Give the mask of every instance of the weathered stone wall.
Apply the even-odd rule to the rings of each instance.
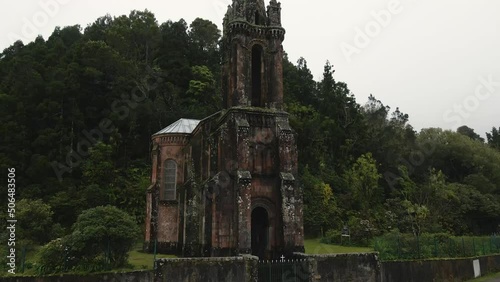
[[[199,281],[208,282],[257,282],[258,268],[257,269],[258,258],[253,256],[241,256],[240,257],[210,258],[169,259],[161,259],[157,260],[157,269],[155,275],[155,282],[165,282],[169,281],[188,282],[195,282]]]
[[[0,281],[9,282],[121,282],[125,281],[130,282],[149,282],[154,281],[154,271],[135,271],[137,272],[117,273],[100,274],[78,275],[63,275],[40,277],[1,277]]]
[[[310,281],[332,282],[335,281],[370,282],[380,282],[380,268],[381,268],[377,253],[342,254],[309,255],[299,253],[295,253],[296,258],[304,258],[308,260],[309,264]]]
[[[185,157],[184,148],[188,141],[188,137],[184,134],[177,134],[175,135],[161,135],[153,136],[152,165],[152,173],[151,180],[153,185],[147,195],[147,202],[144,250],[149,252],[153,252],[155,239],[157,242],[156,247],[158,252],[164,253],[179,254],[179,245],[182,245],[182,230],[180,230],[182,220],[181,215],[182,206],[181,195],[179,188],[184,183]],[[163,198],[163,193],[165,185],[164,174],[165,169],[164,165],[166,160],[174,160],[177,166],[176,176],[177,186],[177,194],[175,200],[168,200]]]
[[[178,237],[178,216],[179,218],[178,204],[174,203],[160,202],[158,209],[158,234],[157,239],[158,237],[158,242],[173,243],[177,243]]]
[[[258,258],[249,254],[237,257],[215,258],[197,258],[157,259],[157,270],[154,274],[150,271],[125,273],[90,275],[82,277],[70,275],[36,278],[31,277],[13,278],[5,278],[7,282],[115,282],[148,282],[152,281],[159,282],[200,282],[257,282],[258,272]],[[308,269],[299,273],[300,277],[309,277],[309,281],[378,281],[374,277],[380,277],[375,254],[329,255],[308,255],[300,254],[301,259],[306,259]]]
[[[481,257],[479,258],[482,275],[487,274],[493,273],[500,272],[500,255],[495,255],[497,256],[487,256]]]
[[[495,256],[488,256],[477,258],[438,260],[410,261],[404,261],[386,262],[382,263],[382,281],[387,282],[394,282],[405,281],[412,282],[429,281],[454,282],[467,281],[474,278],[475,274],[473,264],[475,260],[479,260],[480,272],[483,275],[500,271],[500,255]]]
[[[429,281],[452,282],[466,281],[474,278],[473,260],[479,261],[481,276],[500,271],[500,255],[476,258],[420,261],[379,262],[377,253],[353,254],[308,255],[301,253],[295,253],[296,258],[306,260],[308,269],[298,274],[309,278],[310,282],[350,281],[355,282],[398,282],[403,281],[414,282]],[[1,277],[0,281],[11,282],[119,282],[123,281],[132,282],[164,282],[168,281],[183,282],[195,282],[199,281],[216,282],[257,282],[258,272],[258,257],[246,255],[238,257],[214,258],[164,259],[157,260],[157,271],[140,271],[124,273],[93,274],[89,275],[62,275],[42,277]]]

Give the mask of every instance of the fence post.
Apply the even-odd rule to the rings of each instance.
[[[293,274],[294,276],[294,282],[297,282],[297,263],[295,262],[293,262],[294,270]]]
[[[26,246],[23,246],[22,251],[21,267],[21,273],[24,273],[25,268],[26,254]]]
[[[268,265],[269,265],[269,281],[272,281],[272,259]]]
[[[438,255],[438,249],[436,237],[434,235],[433,239],[434,237],[434,255],[437,259]]]
[[[473,252],[473,256],[476,256],[475,244],[475,240],[473,236],[472,238]]]
[[[483,253],[483,255],[486,255],[484,244],[484,239],[482,240],[481,241]]]
[[[462,253],[464,258],[465,256],[465,246],[464,237],[462,237],[462,248],[463,252]]]
[[[417,247],[418,259],[422,258],[421,257],[420,250],[420,242],[418,234],[416,238],[417,240]]]
[[[398,259],[401,259],[401,246],[400,237],[398,234]]]
[[[153,263],[153,268],[156,272],[156,263],[157,247],[157,238],[155,235],[154,248]]]
[[[448,242],[449,256],[452,257],[453,257],[453,251],[451,245],[452,239],[450,236]]]
[[[64,259],[63,270],[66,271],[67,269],[67,262],[69,258],[69,250],[68,252],[69,248],[66,246],[65,245]]]
[[[110,240],[108,237],[107,244],[107,260],[108,268],[111,268],[111,255],[110,244]]]

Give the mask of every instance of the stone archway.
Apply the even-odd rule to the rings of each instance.
[[[262,207],[256,207],[252,210],[251,219],[251,243],[252,255],[257,256],[262,259],[265,257],[267,248],[269,243],[269,215],[266,209]]]

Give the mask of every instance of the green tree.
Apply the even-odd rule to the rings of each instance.
[[[401,165],[400,170],[401,177],[399,180],[402,202],[401,203],[406,212],[407,219],[411,223],[412,231],[415,236],[419,236],[423,231],[431,231],[429,220],[430,216],[433,216],[437,218],[438,214],[434,215],[432,212],[433,205],[444,190],[445,184],[443,172],[433,170],[431,171],[428,182],[420,185],[414,182],[409,176],[407,168]]]
[[[113,146],[99,142],[93,147],[89,149],[89,156],[83,164],[82,167],[82,174],[84,183],[91,184],[104,185],[108,185],[113,182],[113,178],[114,174],[115,166],[113,162]]]
[[[483,138],[478,134],[474,132],[474,129],[467,127],[469,126],[463,125],[465,126],[462,126],[457,129],[457,133],[459,133],[465,136],[467,136],[473,140],[478,140],[476,141],[484,142],[484,138]]]
[[[489,235],[497,231],[497,229],[500,224],[500,220],[499,216],[500,212],[500,204],[497,197],[491,194],[484,194],[480,192],[473,187],[468,185],[453,183],[452,186],[455,190],[458,199],[454,207],[459,213],[459,217],[456,217],[454,224],[457,226],[464,226],[467,227],[457,231],[463,233],[471,233]]]
[[[353,165],[350,170],[346,171],[344,175],[345,180],[352,194],[356,209],[362,211],[366,217],[378,206],[381,204],[382,196],[381,189],[378,182],[381,176],[378,172],[376,160],[372,156],[370,152],[359,157]]]
[[[186,21],[182,19],[177,22],[167,21],[160,26],[160,31],[161,39],[156,56],[156,63],[161,69],[166,70],[166,80],[176,86],[173,90],[179,93],[184,93],[188,88],[191,72],[189,59],[190,41],[188,34],[188,27]]]
[[[103,206],[90,209],[83,212],[78,218],[73,228],[73,232],[71,235],[72,249],[81,254],[83,258],[93,260],[99,257],[106,259],[114,267],[122,266],[126,263],[128,256],[127,254],[137,240],[139,233],[139,229],[132,217],[125,212],[113,206]]]
[[[73,232],[64,238],[55,240],[44,246],[40,252],[40,262],[42,271],[48,273],[82,269],[98,271],[123,266],[127,263],[128,253],[138,238],[139,233],[139,229],[132,217],[125,212],[113,206],[101,206],[84,211],[79,216],[73,227]],[[62,262],[60,258],[65,258]],[[61,268],[61,261],[63,265]]]
[[[321,234],[334,227],[338,227],[338,216],[337,207],[333,193],[333,192],[330,186],[312,175],[309,171],[308,167],[306,167],[301,178],[304,191],[304,228],[307,229],[310,234],[314,234],[316,235]]]
[[[318,100],[316,88],[316,83],[310,70],[307,65],[307,61],[302,57],[297,61],[297,65],[293,65],[289,60],[285,52],[283,60],[284,92],[286,94],[284,97],[286,104],[299,103],[305,106],[312,106],[316,107],[318,104]]]
[[[423,129],[416,139],[417,147],[421,148],[425,148],[426,157],[421,165],[415,167],[415,174],[423,175],[432,168],[442,171],[446,175],[449,182],[463,183],[464,178],[472,174],[480,173],[488,179],[496,188],[500,187],[500,153],[492,148],[461,134],[450,131],[444,131],[440,129]]]
[[[190,24],[190,28],[188,34],[190,41],[190,46],[191,50],[190,59],[191,65],[204,65],[208,66],[214,70],[219,70],[219,43],[221,32],[215,24],[208,20],[197,18]]]
[[[39,199],[37,200],[21,199],[17,204],[17,208],[16,219],[18,220],[17,229],[17,233],[18,239],[23,240],[27,244],[34,244],[39,245],[47,243],[53,238],[62,235],[63,230],[59,224],[53,222],[53,212],[50,206]]]
[[[192,69],[193,78],[189,83],[189,88],[186,94],[185,102],[190,109],[191,116],[198,118],[203,118],[220,109],[220,105],[222,100],[216,91],[216,84],[214,76],[207,66],[193,66]]]
[[[489,145],[494,148],[498,150],[500,150],[500,126],[497,130],[495,127],[493,127],[491,133],[486,133],[488,144]]]

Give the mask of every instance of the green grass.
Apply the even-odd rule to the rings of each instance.
[[[307,254],[317,254],[340,253],[361,253],[372,252],[373,248],[363,247],[355,247],[324,244],[319,242],[320,239],[309,239],[305,241],[305,249]],[[111,270],[115,271],[144,270],[149,270],[153,269],[153,261],[154,255],[149,253],[144,253],[142,250],[142,242],[138,242],[129,253],[128,261],[130,265],[125,268]],[[29,263],[34,263],[37,259],[37,252],[40,247],[36,247],[26,253],[26,261]],[[36,271],[34,267],[30,269],[25,269],[25,273],[20,273],[17,275],[36,275]],[[155,258],[176,258],[176,256],[172,255],[157,254]]]
[[[39,246],[32,246],[27,249],[25,256],[25,263],[24,272],[21,272],[22,268],[21,262],[20,264],[19,261],[16,265],[16,275],[14,276],[34,275],[37,273],[35,268],[34,261],[35,263],[38,259],[38,253],[41,247]],[[23,248],[19,247],[16,254],[17,256],[22,257]],[[0,278],[2,276],[12,276],[14,275],[8,274],[6,270],[5,273],[0,274]],[[2,253],[5,253],[7,251],[2,250]]]
[[[320,243],[320,239],[306,239],[304,243],[305,249],[306,254],[317,254],[340,253],[362,253],[373,252],[373,249],[368,247],[359,247],[347,246],[333,245]]]
[[[134,248],[133,250],[129,252],[129,257],[128,262],[132,265],[134,269],[153,269],[153,263],[154,255],[149,253],[145,253],[140,249]],[[170,255],[157,254],[155,258],[176,258],[176,256]]]
[[[117,272],[135,270],[149,270],[153,269],[153,263],[154,255],[152,254],[142,252],[142,242],[138,242],[132,249],[129,253],[128,261],[130,265],[127,267],[118,269],[114,269],[110,272]],[[24,273],[20,273],[20,269],[17,269],[16,276],[26,276],[31,275],[36,276],[37,274],[34,264],[38,259],[38,252],[41,247],[36,246],[26,253],[26,263],[33,266],[30,268],[26,267]],[[169,255],[157,254],[155,258],[174,258],[177,256]],[[7,276],[11,276],[4,273],[0,274],[0,277]],[[20,267],[20,265],[17,266]]]
[[[359,247],[345,246],[325,244],[319,242],[320,239],[309,239],[305,241],[305,249],[307,254],[317,254],[340,253],[360,253],[373,252],[373,248],[363,247]],[[134,266],[134,269],[152,269],[153,263],[153,254],[144,253],[141,249],[142,244],[137,244],[129,254],[129,263]],[[157,254],[157,258],[174,258],[177,256],[169,255],[165,255]]]
[[[499,273],[493,274],[491,274],[486,276],[471,280],[468,282],[488,282],[492,281],[495,279],[500,279],[500,271]],[[495,280],[495,281],[499,281],[497,280]]]

